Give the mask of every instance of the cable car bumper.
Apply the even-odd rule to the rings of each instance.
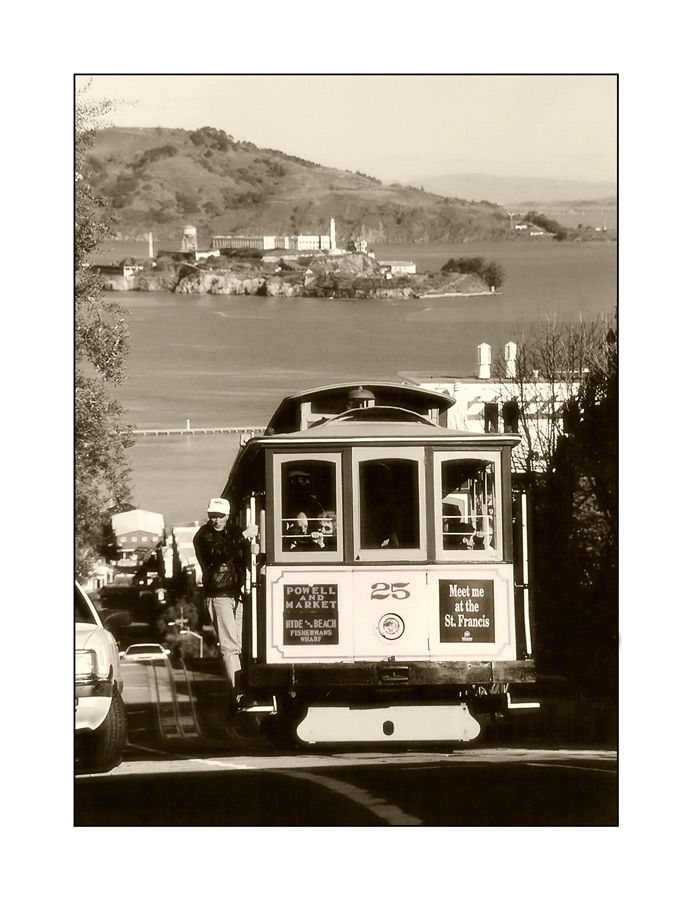
[[[298,724],[296,732],[298,738],[306,744],[323,743],[365,743],[402,742],[409,743],[417,741],[431,742],[444,741],[467,742],[477,739],[481,730],[480,724],[470,713],[466,703],[433,705],[396,705],[359,707],[318,705],[310,706],[304,719]]]
[[[358,661],[353,663],[273,664],[253,663],[246,668],[245,683],[250,688],[280,690],[293,690],[297,688],[321,690],[338,687],[384,687],[391,686],[424,687],[448,687],[517,682],[530,682],[535,680],[535,662],[531,660],[475,662],[457,661],[411,661],[391,659],[373,662]]]

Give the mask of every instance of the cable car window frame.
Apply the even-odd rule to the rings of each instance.
[[[344,562],[344,530],[342,452],[333,452],[305,451],[301,453],[276,452],[272,454],[273,537],[274,549],[274,559],[278,562],[290,562],[302,564],[308,562]],[[329,463],[334,465],[334,480],[336,524],[336,547],[334,551],[321,548],[296,550],[284,550],[282,536],[283,502],[283,490],[282,473],[284,465],[294,466],[303,465],[308,466],[312,463]]]
[[[447,451],[433,450],[433,490],[435,549],[436,559],[442,561],[468,562],[473,561],[498,561],[503,559],[504,512],[502,484],[502,450],[486,450],[479,448],[475,449]],[[444,549],[442,477],[442,465],[446,462],[460,462],[473,460],[490,463],[494,465],[494,531],[496,547],[487,549]]]
[[[390,446],[388,447],[353,447],[352,452],[351,473],[353,489],[353,545],[354,560],[358,562],[371,561],[399,561],[404,560],[425,561],[427,557],[426,504],[425,451],[424,446],[412,447]],[[360,463],[373,461],[398,460],[415,463],[418,488],[418,526],[419,548],[394,548],[384,547],[362,548],[361,540]]]

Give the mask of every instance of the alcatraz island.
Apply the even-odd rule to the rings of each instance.
[[[348,241],[345,247],[337,246],[335,221],[331,218],[329,235],[311,235],[213,236],[208,249],[198,248],[196,227],[189,225],[184,228],[180,251],[160,250],[153,256],[153,235],[149,234],[149,256],[142,258],[127,258],[115,265],[97,265],[108,291],[150,291],[200,294],[340,298],[402,298],[426,296],[470,296],[493,295],[504,279],[504,271],[499,264],[476,257],[452,258],[437,273],[417,273],[415,263],[409,260],[378,260],[364,239]]]
[[[370,248],[377,245],[436,244],[462,245],[477,242],[531,242],[614,240],[616,233],[582,223],[572,230],[546,217],[545,212],[557,208],[553,202],[505,207],[492,202],[431,193],[413,185],[387,184],[365,173],[341,170],[235,138],[219,129],[206,126],[191,132],[184,129],[113,127],[97,131],[85,159],[94,195],[104,200],[98,216],[114,239],[115,250],[91,263],[100,268],[107,289],[125,291],[171,291],[183,293],[362,298],[426,296],[490,296],[499,290],[503,267],[474,256],[448,261],[441,271],[423,273],[408,259],[377,259]],[[118,241],[145,243],[149,236],[149,253],[142,258],[118,259]],[[574,200],[566,212],[584,213],[583,201]],[[611,206],[616,200],[606,197],[597,204]]]

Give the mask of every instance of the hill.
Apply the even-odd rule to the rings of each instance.
[[[157,128],[112,128],[99,132],[88,158],[94,190],[109,199],[118,218],[117,233],[121,239],[142,240],[151,230],[159,241],[179,240],[185,224],[197,227],[199,246],[206,246],[212,234],[326,234],[332,217],[336,218],[338,244],[357,238],[379,243],[491,240],[513,238],[506,213],[493,203],[438,196],[411,186],[382,184],[379,180],[359,172],[342,171],[239,140],[208,126],[197,131]]]
[[[603,181],[597,182],[540,178],[505,177],[481,174],[451,174],[419,178],[406,182],[411,185],[446,196],[488,201],[496,204],[532,207],[555,203],[574,205],[580,201],[596,202],[605,197],[614,198],[617,192],[617,182]]]

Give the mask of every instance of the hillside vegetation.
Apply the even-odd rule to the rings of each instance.
[[[185,225],[195,225],[200,246],[205,246],[212,234],[327,234],[331,216],[336,219],[338,244],[357,238],[379,243],[493,240],[512,238],[507,215],[495,204],[438,196],[413,187],[386,185],[368,175],[329,168],[270,149],[261,149],[210,127],[192,131],[158,128],[111,128],[98,133],[88,159],[94,191],[108,198],[117,216],[118,237],[130,240],[144,239],[151,230],[159,241],[178,240]]]

